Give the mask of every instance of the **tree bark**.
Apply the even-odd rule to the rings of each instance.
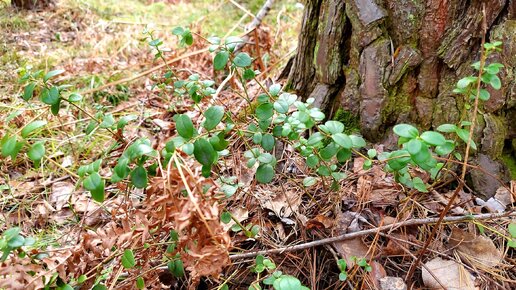
[[[287,88],[293,89],[304,98],[315,97],[317,104],[328,113],[344,110],[358,119],[361,133],[371,141],[392,143],[393,137],[390,128],[397,123],[412,123],[424,130],[432,129],[443,123],[457,123],[465,111],[462,96],[451,93],[458,79],[474,73],[470,65],[479,58],[482,14],[482,5],[485,4],[488,28],[487,41],[499,40],[503,42],[503,51],[492,56],[490,61],[496,61],[506,65],[500,76],[503,87],[498,91],[490,90],[491,99],[482,106],[475,139],[481,147],[480,151],[494,158],[500,157],[504,151],[516,152],[516,119],[516,83],[515,79],[516,55],[516,0],[426,0],[307,0],[299,40],[298,51],[292,62]]]
[[[11,0],[11,5],[16,8],[21,9],[29,10],[40,9],[48,8],[55,1],[51,0]]]

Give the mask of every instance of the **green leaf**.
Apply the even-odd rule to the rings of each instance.
[[[437,129],[438,131],[448,133],[455,132],[457,130],[457,126],[453,124],[441,124]]]
[[[490,74],[495,75],[499,73],[500,69],[504,67],[504,65],[499,63],[492,63],[485,67],[484,66],[484,71]]]
[[[428,190],[425,184],[421,178],[419,177],[414,177],[413,180],[413,184],[414,188],[421,192],[428,192]]]
[[[335,156],[340,148],[333,142],[331,142],[324,148],[320,150],[320,154],[321,158],[325,160],[329,160],[334,156]]]
[[[327,133],[333,134],[342,133],[344,130],[344,124],[338,121],[327,121],[325,124],[325,125],[329,132]]]
[[[258,119],[262,120],[266,120],[272,117],[274,112],[273,111],[273,104],[269,103],[263,103],[256,108],[255,112]]]
[[[305,187],[309,187],[316,184],[317,180],[315,177],[307,177],[303,179],[303,184]]]
[[[98,202],[103,202],[104,200],[104,188],[105,184],[98,172],[94,172],[86,178],[83,182],[83,185],[86,190],[90,191],[91,194],[93,199]]]
[[[263,183],[267,183],[271,182],[274,176],[274,169],[272,165],[268,164],[261,164],[257,169],[256,174],[256,178],[258,182]]]
[[[252,60],[248,53],[242,52],[240,52],[234,57],[233,62],[237,67],[247,67],[251,65],[252,64]]]
[[[279,92],[280,92],[282,87],[281,86],[280,84],[274,84],[269,87],[269,91],[270,95],[274,96],[278,96]]]
[[[339,273],[339,280],[342,281],[346,281],[347,279],[347,273],[343,272]]]
[[[445,137],[441,134],[437,132],[431,131],[426,131],[421,134],[421,139],[422,139],[428,144],[436,146],[444,145],[446,142],[446,141]]]
[[[184,266],[182,260],[178,259],[171,262],[175,265],[173,267],[172,274],[176,277],[183,277],[184,275]],[[170,271],[170,268],[169,269]]]
[[[256,75],[255,71],[254,71],[251,69],[246,69],[243,74],[244,81],[245,80],[250,80],[254,79],[254,78]]]
[[[5,157],[12,155],[16,150],[17,141],[16,136],[8,137],[6,134],[2,140],[2,156]]]
[[[203,125],[205,129],[210,130],[214,129],[221,121],[224,115],[224,108],[221,106],[213,106],[209,108],[204,112],[204,116],[206,119]]]
[[[45,148],[43,144],[43,142],[39,142],[37,143],[36,143],[32,146],[31,147],[27,153],[27,154],[29,158],[30,159],[35,162],[39,162],[43,157],[45,153]]]
[[[216,151],[221,151],[225,149],[226,149],[229,144],[229,142],[228,141],[224,139],[224,132],[221,132],[217,135],[212,136],[209,140],[210,143]]]
[[[179,114],[181,115],[178,115],[175,121],[176,121],[176,129],[179,135],[187,140],[189,140],[193,137],[194,133],[194,127],[192,121],[189,116],[188,116],[184,114]]]
[[[228,224],[231,220],[231,213],[230,213],[226,211],[224,211],[223,213],[222,211],[221,218],[221,222],[225,223],[223,224]]]
[[[51,113],[55,116],[57,116],[59,112],[60,108],[60,104],[61,100],[59,97],[57,103],[51,105]]]
[[[373,158],[376,157],[377,153],[378,152],[374,149],[369,149],[367,153],[369,158]]]
[[[44,82],[48,81],[51,78],[58,75],[63,73],[64,72],[66,71],[64,70],[61,69],[57,70],[49,71],[48,74],[47,72],[43,78]]]
[[[78,283],[80,284],[84,283],[87,279],[87,276],[83,274],[84,275],[80,275],[77,280]]]
[[[487,90],[483,89],[480,89],[479,94],[479,99],[483,101],[486,101],[490,99],[490,94]]]
[[[469,130],[458,128],[456,129],[456,133],[467,145],[467,143],[469,139]],[[472,140],[471,139],[470,146],[471,148],[475,150],[477,149],[475,142]]]
[[[136,285],[138,289],[145,289],[145,285],[144,280],[142,277],[138,277],[136,281]]]
[[[273,163],[275,162],[275,158],[272,154],[268,153],[263,153],[259,155],[258,158],[257,158],[260,163],[268,164]]]
[[[344,148],[337,153],[337,160],[342,163],[350,159],[351,157],[351,150]]]
[[[216,70],[220,70],[224,69],[229,59],[230,54],[229,52],[224,50],[225,51],[221,51],[216,54],[213,61],[215,71]]]
[[[306,163],[309,168],[313,168],[317,166],[319,163],[319,159],[316,155],[312,154],[306,158]]]
[[[196,140],[194,144],[194,156],[196,160],[200,163],[205,166],[210,166],[215,163],[218,157],[218,154],[210,143],[210,142],[203,138],[199,138],[201,139]]]
[[[278,99],[278,100],[274,102],[274,108],[278,113],[285,114],[287,113],[289,109],[289,105],[287,101],[288,100],[282,99]]]
[[[339,145],[344,148],[349,149],[353,147],[353,143],[351,138],[347,135],[343,133],[338,133],[331,136],[334,141]]]
[[[180,36],[184,34],[185,30],[183,27],[176,27],[174,28],[173,28],[171,32],[172,32],[173,35]]]
[[[478,77],[470,76],[468,76],[461,79],[457,82],[457,86],[459,89],[463,89],[467,87],[471,84],[477,81]]]
[[[353,148],[362,148],[366,146],[366,142],[363,137],[353,135],[349,135],[349,136],[351,139],[353,144]]]
[[[41,127],[45,126],[47,123],[47,121],[43,120],[37,120],[39,121],[34,121],[32,122],[27,125],[22,129],[21,134],[23,138],[27,138],[31,133]]]
[[[410,138],[416,138],[419,134],[418,130],[413,126],[408,124],[399,124],[393,127],[393,129],[394,133],[399,136],[401,137]]]
[[[271,151],[274,149],[275,143],[275,138],[270,134],[266,134],[262,136],[261,144],[262,148],[267,151]]]
[[[33,97],[34,87],[35,89],[36,84],[34,83],[30,83],[25,86],[23,95],[22,96],[23,100],[28,101]]]
[[[81,95],[78,93],[71,93],[68,97],[68,101],[71,102],[78,102],[82,100],[83,99],[82,95]]]
[[[516,238],[516,223],[510,223],[508,227],[508,230],[510,234],[513,238]]]
[[[325,137],[319,132],[315,132],[317,133],[313,133],[308,139],[307,144],[309,146],[318,146]]]
[[[59,92],[57,88],[57,87],[54,86],[49,89],[44,89],[41,95],[41,101],[46,104],[51,105],[58,104],[59,102]]]
[[[273,285],[274,289],[281,290],[300,290],[302,289],[302,285],[300,281],[296,278],[292,276],[288,275],[282,275],[282,276],[274,281]]]
[[[490,75],[490,84],[495,90],[499,90],[501,87],[501,83],[500,78],[496,75]]]
[[[137,166],[137,167],[133,169],[130,175],[132,184],[137,188],[146,188],[148,184],[148,177],[146,169],[141,166]]]
[[[121,262],[122,264],[125,269],[129,269],[133,268],[136,264],[134,254],[132,250],[130,249],[125,249],[121,259]]]
[[[438,155],[443,156],[445,156],[449,154],[455,149],[455,145],[453,141],[448,141],[444,144],[439,146],[436,146],[435,151]]]

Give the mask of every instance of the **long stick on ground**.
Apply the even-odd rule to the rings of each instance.
[[[233,260],[255,257],[259,255],[267,255],[302,250],[331,243],[338,242],[368,235],[395,229],[399,227],[429,224],[434,224],[438,222],[440,218],[426,218],[422,219],[414,219],[374,228],[346,234],[305,243],[293,246],[289,246],[275,249],[265,250],[248,253],[231,255],[229,259]],[[441,222],[449,223],[452,222],[459,222],[475,220],[485,220],[516,216],[516,211],[512,211],[504,213],[484,214],[461,216],[455,216],[445,217]]]

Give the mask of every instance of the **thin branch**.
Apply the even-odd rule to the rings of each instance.
[[[333,237],[318,240],[296,245],[273,249],[250,252],[251,253],[236,254],[230,255],[230,260],[235,260],[255,257],[259,255],[264,255],[279,254],[287,252],[298,251],[307,249],[328,244],[342,241],[386,231],[394,230],[400,227],[419,225],[434,224],[439,221],[439,218],[424,218],[422,219],[416,219],[408,220],[379,227],[340,235]],[[512,212],[487,214],[470,215],[445,217],[442,221],[447,223],[454,222],[461,222],[475,220],[485,220],[496,219],[506,217],[512,217],[516,216],[516,211],[510,211]],[[166,267],[162,267],[161,269],[166,269]]]

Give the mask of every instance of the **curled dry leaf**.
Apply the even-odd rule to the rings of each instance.
[[[471,273],[465,270],[463,266],[451,260],[445,260],[438,257],[424,264],[427,267],[422,267],[422,279],[425,286],[431,289],[444,289],[441,285],[445,286],[447,290],[475,290],[474,279]],[[428,270],[432,272],[433,276],[428,271]],[[434,277],[437,277],[438,282]]]
[[[456,250],[463,259],[473,266],[485,269],[494,267],[500,264],[502,262],[503,254],[497,249],[492,240],[484,236],[476,236],[472,233],[466,232],[458,228],[454,228],[450,237],[449,240],[450,245]]]
[[[55,203],[55,209],[59,211],[60,210],[67,204],[70,197],[74,190],[75,186],[71,182],[67,181],[63,181],[61,182],[56,182],[52,183],[52,191],[50,196],[50,200],[54,205]]]

